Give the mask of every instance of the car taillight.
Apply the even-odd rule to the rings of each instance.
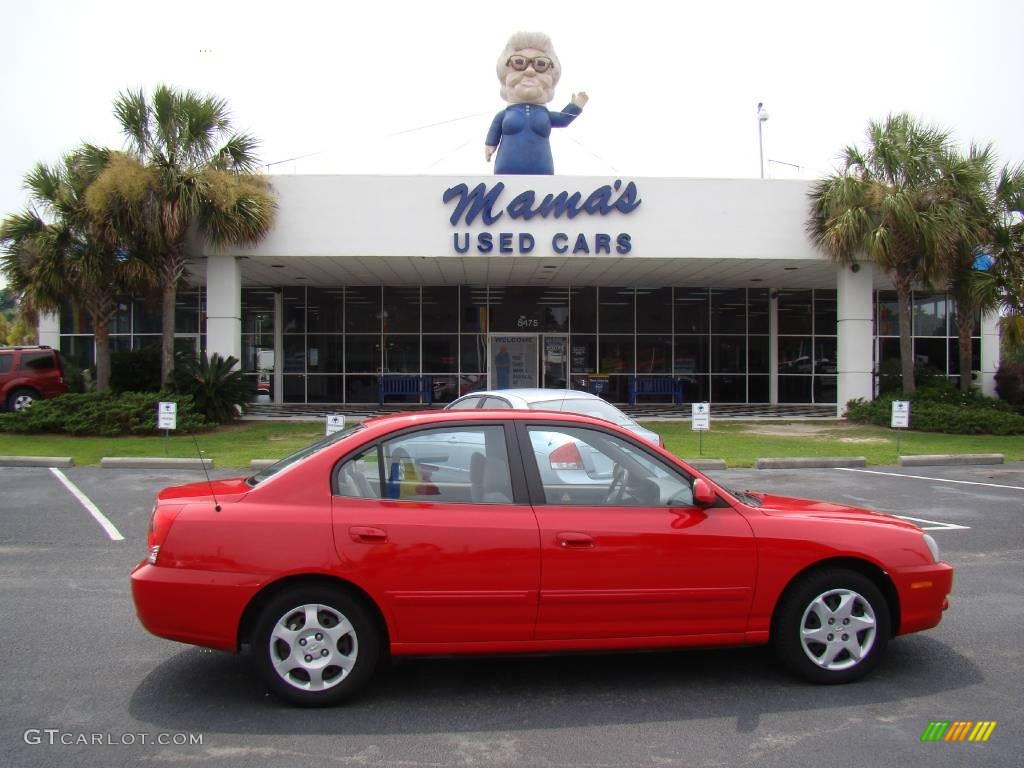
[[[549,455],[549,461],[551,469],[560,470],[580,470],[584,469],[582,458],[575,442],[569,442],[552,451]]]
[[[163,507],[157,504],[153,509],[150,520],[147,538],[148,555],[147,562],[152,565],[156,565],[161,547],[164,542],[174,520],[180,510],[180,506]]]

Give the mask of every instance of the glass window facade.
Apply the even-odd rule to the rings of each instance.
[[[769,402],[769,298],[767,289],[485,286],[353,287],[336,288],[288,288],[284,297],[284,402],[327,402],[321,398],[340,391],[344,402],[375,402],[377,379],[383,372],[432,376],[437,403],[488,386],[488,333],[568,335],[569,372],[576,381],[594,375],[608,378],[608,400],[627,401],[629,376],[635,374],[682,377],[686,400]],[[334,385],[318,381],[318,376],[338,380]]]
[[[565,340],[568,370],[575,386],[591,377],[607,378],[607,399],[617,402],[627,401],[629,377],[635,374],[680,378],[686,401],[769,403],[773,353],[777,360],[778,403],[836,403],[837,386],[837,295],[832,289],[770,291],[766,288],[482,286],[425,286],[245,287],[241,295],[241,368],[257,382],[261,399],[274,399],[274,369],[278,363],[283,375],[281,398],[285,402],[376,403],[378,378],[385,373],[432,376],[436,403],[488,386],[488,340],[491,333],[553,335]],[[953,379],[959,376],[953,303],[945,295],[919,292],[912,299],[915,361]],[[124,298],[111,324],[112,350],[160,349],[160,303],[150,298]],[[60,313],[61,351],[69,361],[84,367],[94,365],[94,343],[88,317],[68,304]],[[204,290],[180,290],[176,309],[178,347],[196,350],[205,348]],[[875,294],[876,367],[899,355],[896,293],[881,290]],[[972,339],[975,370],[980,362],[980,322]],[[280,301],[281,348],[275,349],[275,307]],[[777,337],[770,337],[772,293],[777,301]]]
[[[778,403],[835,403],[837,398],[837,296],[835,290],[819,289],[781,290],[777,292],[778,332],[777,350],[778,354]]]
[[[915,292],[911,295],[911,317],[915,366],[958,383],[960,374],[955,301],[944,293]],[[878,374],[889,368],[897,371],[900,358],[898,303],[896,291],[876,291],[874,305],[875,319],[875,369]],[[972,340],[972,371],[979,370],[981,365],[981,317],[975,316]]]
[[[117,307],[109,325],[111,351],[160,350],[162,320],[159,297],[135,297],[124,296],[117,299]],[[82,369],[95,366],[95,348],[92,325],[87,314],[69,301],[65,301],[60,310],[60,351],[64,359]],[[205,294],[199,288],[177,291],[175,314],[175,350],[197,353],[205,346]]]

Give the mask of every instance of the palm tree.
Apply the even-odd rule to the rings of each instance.
[[[216,245],[257,243],[272,227],[276,205],[268,181],[257,174],[256,139],[247,133],[232,133],[226,100],[158,85],[149,101],[141,90],[124,92],[114,101],[114,111],[127,141],[129,152],[115,155],[88,193],[87,202],[93,215],[104,222],[110,233],[142,240],[157,274],[162,301],[162,334],[161,376],[164,384],[171,384],[174,362],[174,321],[177,286],[184,281],[190,256],[185,245],[189,235],[198,234]]]
[[[943,164],[952,147],[947,132],[920,123],[906,113],[888,116],[884,122],[870,122],[867,133],[868,147],[864,151],[852,146],[843,150],[844,170],[816,183],[810,194],[811,212],[805,227],[816,246],[838,264],[849,265],[862,258],[872,262],[892,277],[898,296],[902,385],[904,394],[914,393],[914,359],[911,326],[911,292],[915,284],[931,284],[939,277],[962,230],[962,210],[952,193]]]
[[[7,217],[0,228],[0,241],[3,245],[2,269],[11,285],[22,297],[23,309],[32,312],[57,310],[67,297],[84,309],[92,320],[96,344],[96,389],[105,392],[109,387],[110,365],[109,324],[117,309],[117,296],[145,280],[145,267],[136,259],[129,258],[115,243],[103,240],[92,226],[84,201],[88,188],[108,161],[110,151],[84,144],[52,168],[40,163],[24,178],[32,202],[24,212]]]
[[[952,157],[949,167],[954,170],[950,177],[966,215],[966,225],[949,266],[949,291],[955,297],[961,391],[968,392],[971,386],[972,344],[976,318],[980,313],[1003,309],[1003,324],[1009,337],[1020,323],[1012,318],[1021,317],[1020,289],[1024,284],[1024,250],[1021,246],[1021,217],[1024,207],[1024,166],[1004,167],[997,177],[991,145],[981,149],[972,146],[967,157]]]

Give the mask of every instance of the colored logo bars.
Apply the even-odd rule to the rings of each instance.
[[[931,721],[924,731],[921,737],[921,742],[952,741],[966,741],[983,742],[988,740],[997,724],[997,721]]]

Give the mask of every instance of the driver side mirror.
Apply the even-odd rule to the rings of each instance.
[[[693,486],[693,499],[695,506],[702,507],[711,507],[717,500],[717,496],[708,482],[702,478],[695,478]]]

